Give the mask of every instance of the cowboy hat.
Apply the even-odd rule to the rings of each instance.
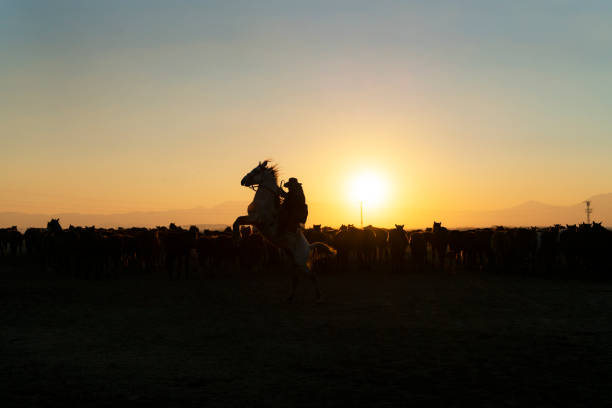
[[[288,181],[284,183],[284,187],[299,186],[301,186],[301,183],[298,183],[298,182],[297,178],[293,177],[290,177]]]

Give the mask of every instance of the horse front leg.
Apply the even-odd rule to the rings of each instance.
[[[232,233],[233,240],[235,245],[238,245],[240,241],[240,226],[245,225],[254,225],[255,221],[251,216],[247,215],[248,216],[239,216],[235,221],[233,224]]]
[[[292,268],[292,281],[291,292],[287,300],[288,303],[292,303],[294,299],[296,290],[299,280],[300,274],[304,274],[308,276],[311,280],[315,289],[316,301],[320,303],[322,298],[318,280],[318,279],[314,271],[310,269],[307,265],[294,265]]]

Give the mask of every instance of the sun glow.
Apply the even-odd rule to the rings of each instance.
[[[352,202],[360,202],[367,206],[378,206],[384,203],[387,192],[387,184],[384,177],[377,173],[372,171],[364,171],[357,174],[351,181],[349,191],[350,198]]]

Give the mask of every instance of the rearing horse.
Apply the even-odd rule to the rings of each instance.
[[[279,196],[280,190],[277,179],[277,170],[275,166],[268,166],[267,160],[257,166],[242,179],[241,185],[253,188],[258,185],[253,201],[249,205],[247,210],[248,215],[238,217],[233,225],[233,234],[234,242],[238,243],[240,239],[240,234],[239,230],[241,225],[252,225],[268,240],[288,254],[293,264],[292,287],[288,302],[293,300],[298,282],[300,271],[310,276],[315,288],[317,300],[321,299],[321,295],[316,275],[308,266],[310,251],[315,248],[320,248],[329,254],[335,254],[335,250],[324,243],[318,242],[309,244],[299,227],[296,231],[281,230],[279,219],[280,200]]]

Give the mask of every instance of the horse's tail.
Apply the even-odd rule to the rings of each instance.
[[[336,255],[337,251],[332,247],[325,243],[321,242],[314,242],[310,244],[310,250],[317,249],[321,249],[325,254],[330,255]]]

